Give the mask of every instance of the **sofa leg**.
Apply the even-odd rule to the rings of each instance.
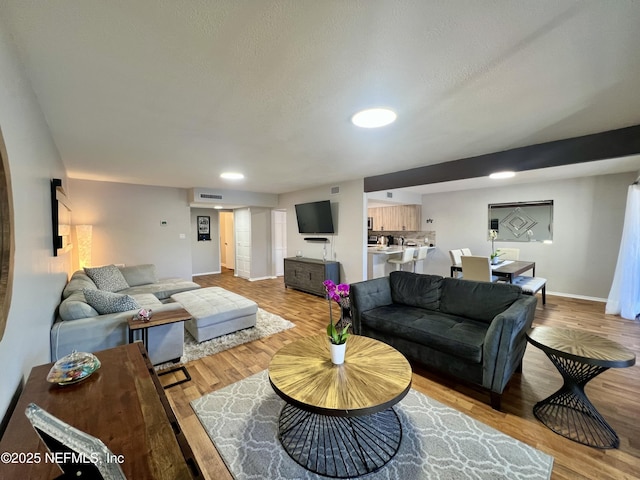
[[[542,301],[543,305],[546,305],[546,283],[542,288]]]
[[[523,371],[523,361],[521,360],[517,366],[515,370],[516,373],[522,373]]]
[[[491,403],[491,407],[496,410],[500,412],[501,404],[501,394],[492,391],[491,393],[490,391]]]

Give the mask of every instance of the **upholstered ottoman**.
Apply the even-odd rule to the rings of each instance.
[[[218,287],[209,287],[196,290],[178,293],[171,296],[172,299],[179,303],[194,317],[185,323],[185,329],[199,342],[247,328],[256,326],[256,316],[258,307],[256,303],[242,296]]]

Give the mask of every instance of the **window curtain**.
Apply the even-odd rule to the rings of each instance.
[[[640,186],[637,182],[629,187],[628,192],[623,231],[618,258],[613,280],[605,311],[608,314],[620,315],[626,319],[640,319]]]

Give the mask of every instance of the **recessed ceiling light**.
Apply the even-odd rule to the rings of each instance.
[[[354,125],[364,128],[376,128],[385,126],[395,121],[397,117],[396,113],[389,109],[383,108],[372,108],[370,109],[364,110],[357,113],[351,119]]]
[[[510,178],[515,176],[515,172],[511,171],[502,171],[500,172],[496,172],[489,175],[490,179],[503,179]]]
[[[228,180],[239,180],[244,179],[244,175],[242,173],[232,172],[225,172],[220,175],[220,179],[221,178]]]

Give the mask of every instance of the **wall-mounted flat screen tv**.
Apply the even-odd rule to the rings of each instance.
[[[304,234],[334,234],[334,228],[330,200],[314,202],[295,205],[296,214],[299,233]]]

